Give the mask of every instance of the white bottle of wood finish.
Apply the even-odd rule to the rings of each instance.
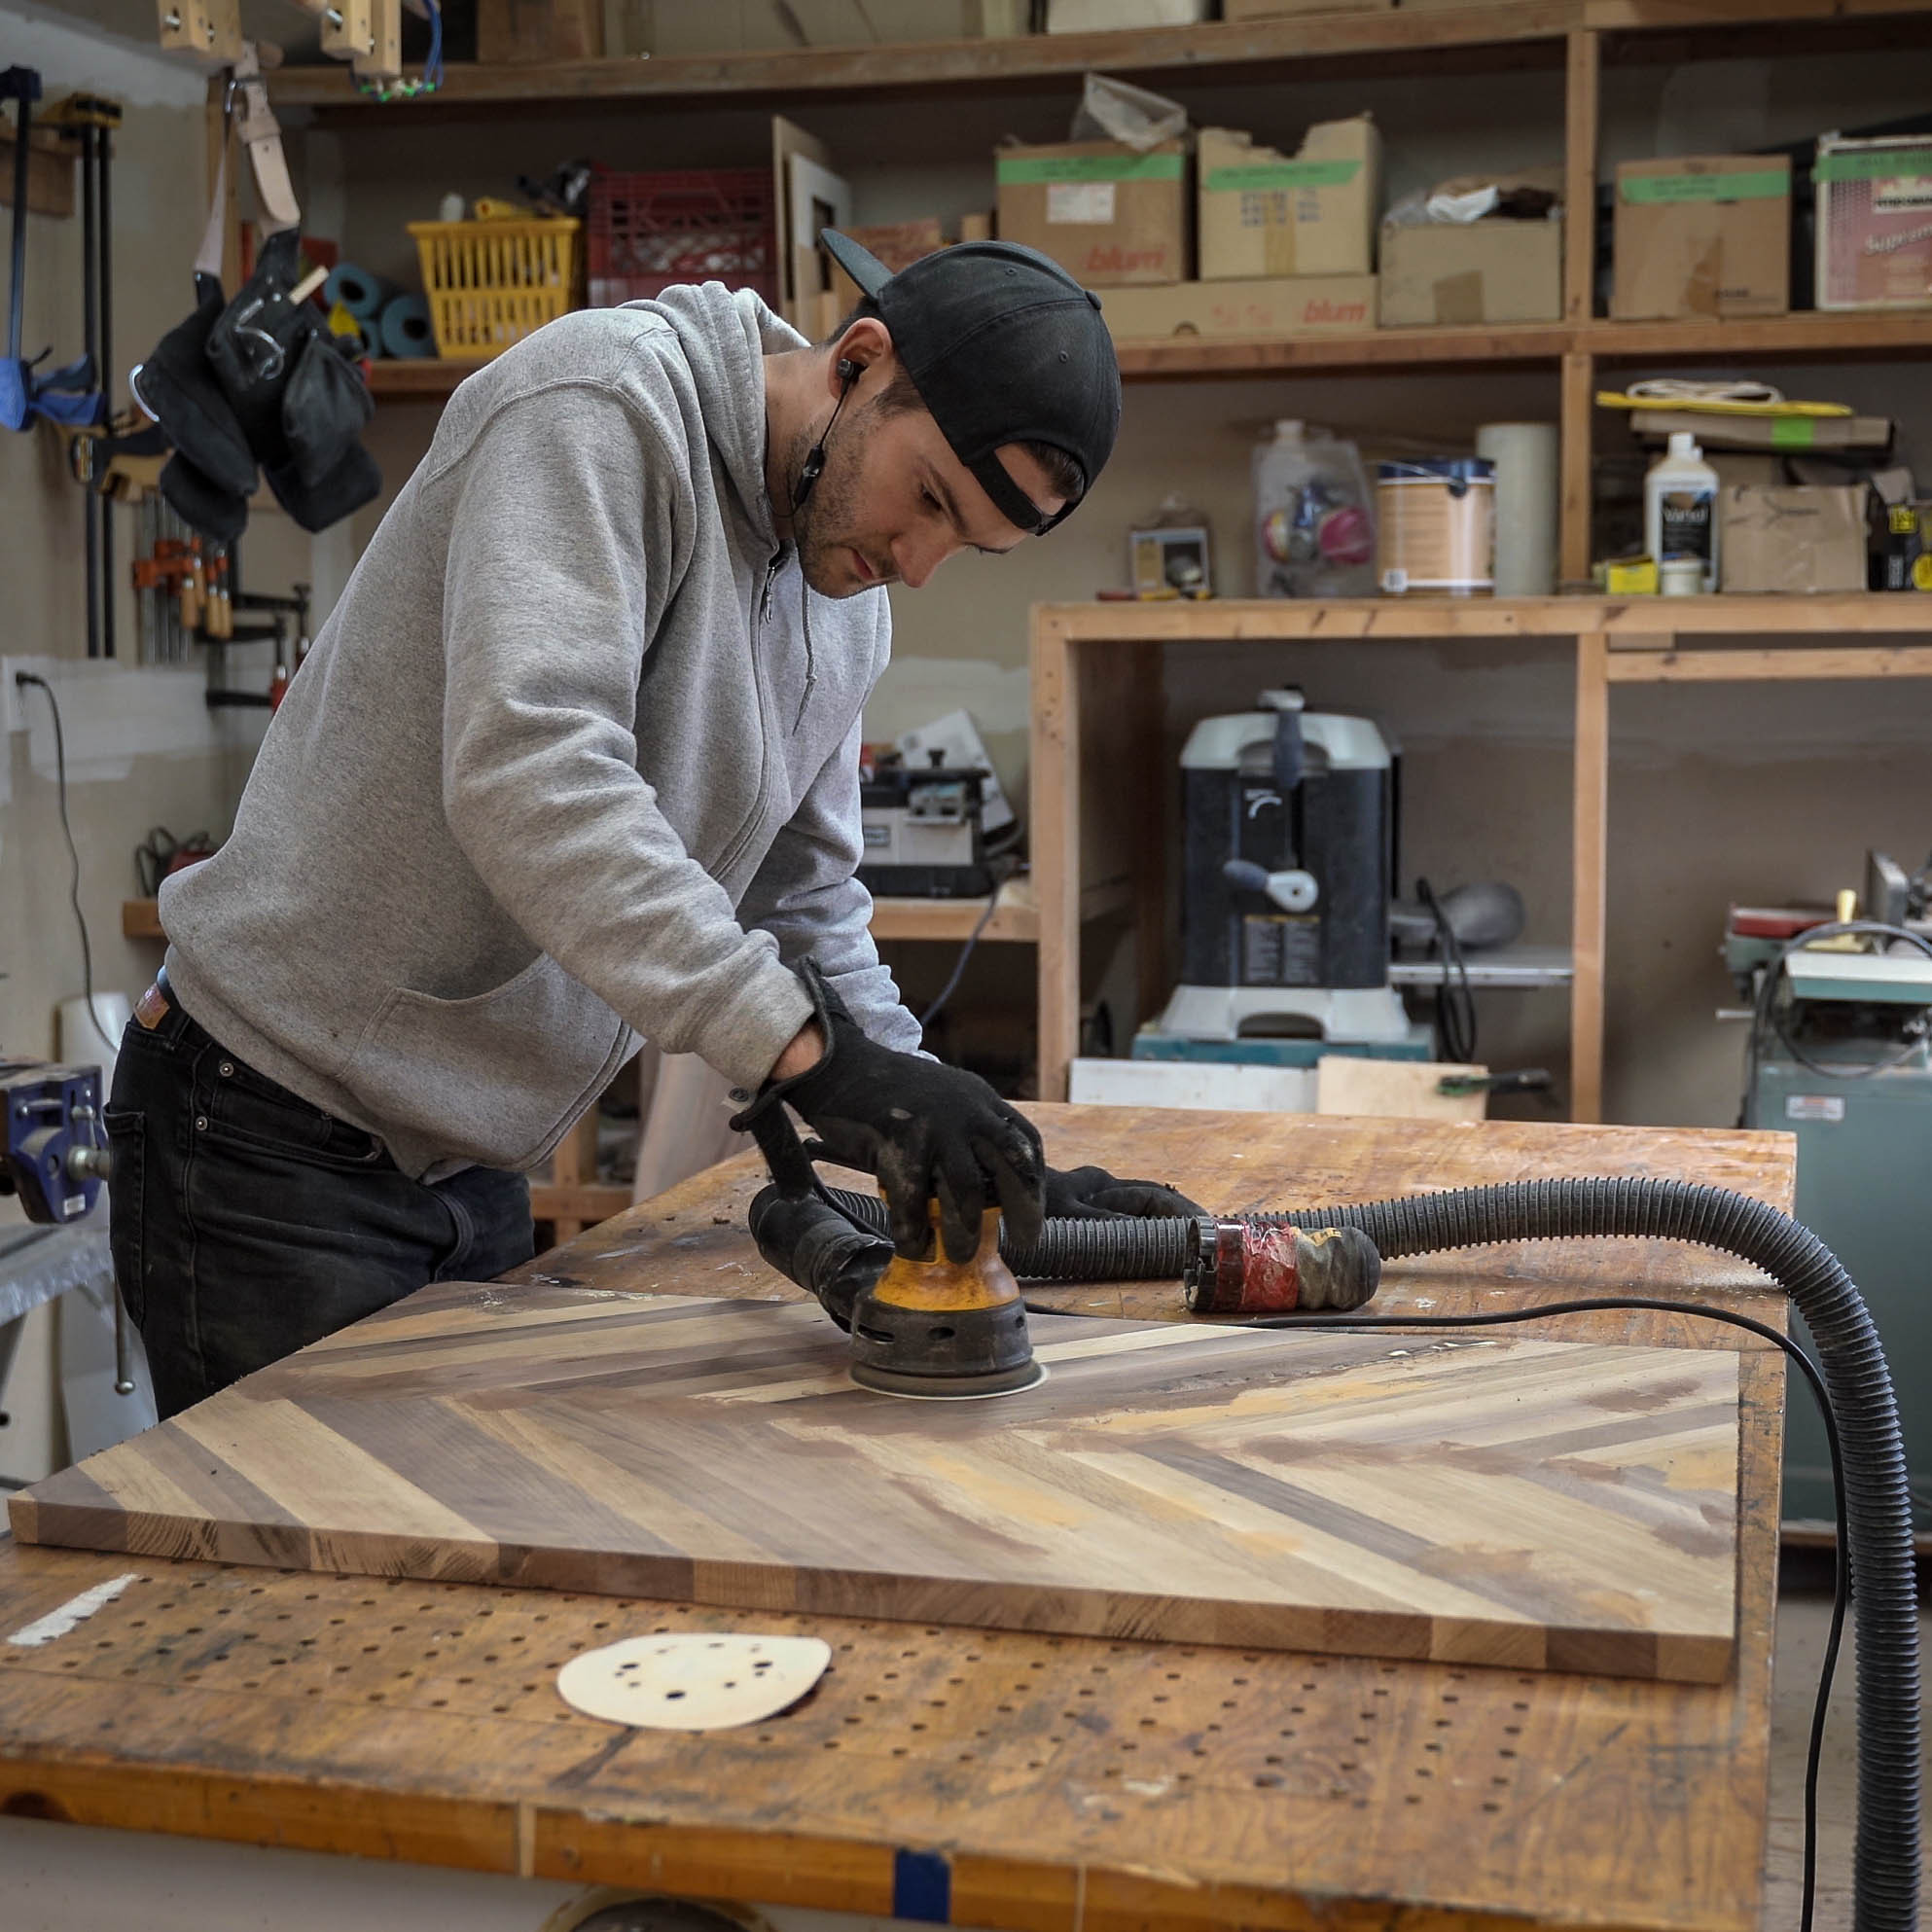
[[[1647,471],[1644,488],[1645,541],[1647,554],[1661,565],[1672,557],[1696,557],[1700,564],[1702,591],[1709,592],[1717,589],[1719,529],[1717,513],[1718,474],[1707,462],[1691,432],[1671,433],[1666,453]]]

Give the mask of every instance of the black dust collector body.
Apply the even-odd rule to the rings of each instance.
[[[1386,740],[1367,718],[1305,711],[1298,691],[1270,691],[1258,711],[1205,719],[1195,728],[1183,752],[1184,865],[1182,914],[1183,973],[1157,1030],[1185,1038],[1222,1040],[1294,1021],[1331,1041],[1399,1042],[1412,1030],[1400,998],[1388,983],[1389,911],[1393,879],[1393,763]]]

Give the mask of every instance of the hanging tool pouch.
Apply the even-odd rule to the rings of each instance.
[[[298,213],[251,49],[234,84],[245,106],[239,136],[249,152],[264,203],[277,226],[263,239],[254,271],[233,301],[224,303],[219,273],[227,145],[208,229],[196,263],[197,309],[163,338],[139,373],[139,397],[166,433],[175,451],[161,475],[161,493],[190,525],[216,541],[231,541],[243,529],[259,465],[283,509],[304,529],[317,532],[373,499],[380,490],[380,474],[358,439],[374,409],[366,385],[310,303],[289,300],[300,274]]]
[[[298,230],[288,229],[272,234],[263,243],[255,273],[216,320],[207,340],[206,358],[253,460],[259,461],[277,499],[302,528],[319,531],[376,496],[381,477],[358,439],[374,409],[367,387],[311,304],[288,301],[300,272]]]

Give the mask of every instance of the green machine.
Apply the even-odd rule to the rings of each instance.
[[[1845,893],[1837,917],[1814,911],[1733,907],[1726,930],[1725,962],[1752,1005],[1742,1125],[1793,1132],[1798,1140],[1795,1214],[1838,1254],[1864,1292],[1891,1366],[1910,1471],[1914,1534],[1932,1535],[1932,919],[1927,916],[1932,865],[1911,877],[1881,854],[1868,858],[1865,918],[1851,918]],[[1831,1523],[1835,1515],[1827,1439],[1813,1404],[1795,1388],[1786,1411],[1782,1515],[1786,1524]],[[1795,1315],[1798,1338],[1810,1349],[1810,1338]]]

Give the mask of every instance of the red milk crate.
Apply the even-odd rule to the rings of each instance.
[[[774,309],[778,304],[777,235],[772,178],[767,169],[631,173],[597,171],[591,178],[589,208],[588,301],[594,308],[654,297],[669,285],[718,280],[733,288],[752,288]]]

